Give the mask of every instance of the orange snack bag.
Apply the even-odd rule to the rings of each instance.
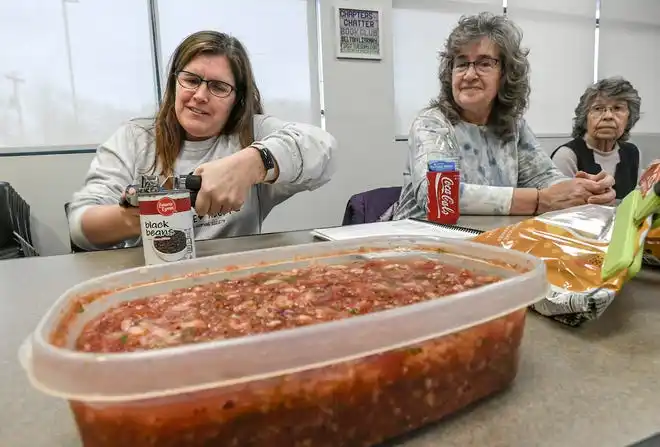
[[[612,233],[615,211],[613,207],[594,205],[583,205],[566,210],[550,212],[509,226],[488,231],[474,238],[474,241],[529,253],[545,261],[550,290],[544,299],[530,307],[537,312],[571,326],[577,326],[586,321],[598,318],[607,308],[623,285],[626,275],[625,271],[606,282],[601,281],[601,268]]]

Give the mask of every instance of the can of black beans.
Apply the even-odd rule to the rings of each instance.
[[[138,201],[140,213],[141,229],[145,262],[148,265],[185,260],[195,258],[195,251],[193,225],[193,213],[191,203],[190,192],[186,190],[164,190],[149,192],[139,192]]]

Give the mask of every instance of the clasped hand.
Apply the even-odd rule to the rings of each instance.
[[[205,163],[196,168],[193,174],[202,176],[201,188],[196,199],[195,209],[199,216],[222,214],[240,210],[248,195],[250,189],[253,185],[262,181],[265,175],[265,171],[258,151],[251,146],[231,155]]]
[[[540,191],[539,200],[539,213],[587,204],[595,204],[608,205],[613,204],[616,198],[616,194],[613,189],[614,183],[614,178],[610,175],[603,171],[595,175],[589,174],[581,171],[576,174],[576,178],[561,182]]]

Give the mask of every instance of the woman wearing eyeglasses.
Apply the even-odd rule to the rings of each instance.
[[[552,158],[556,166],[567,176],[574,177],[580,171],[592,174],[597,174],[603,171],[615,178],[616,199],[621,199],[636,188],[639,172],[640,153],[634,144],[627,142],[630,131],[640,118],[641,99],[637,91],[630,82],[620,77],[613,77],[601,80],[586,89],[576,106],[572,135],[574,139],[554,151]]]
[[[425,217],[427,212],[427,160],[432,156],[459,160],[461,176],[460,211],[464,214],[514,214],[529,215],[587,203],[611,203],[614,199],[613,178],[605,173],[596,175],[582,174],[583,178],[568,179],[558,171],[540,145],[522,116],[527,106],[530,89],[527,51],[521,48],[522,32],[504,16],[483,13],[474,16],[462,17],[457,26],[450,34],[441,57],[439,76],[441,90],[439,95],[412,123],[409,138],[409,153],[404,175],[404,185],[393,218]]]
[[[264,220],[272,208],[298,192],[316,189],[329,181],[334,169],[333,157],[337,144],[331,135],[312,125],[288,123],[264,114],[260,96],[246,51],[236,38],[213,31],[203,31],[188,36],[176,49],[171,60],[163,102],[155,118],[133,120],[124,125],[104,144],[98,148],[82,189],[75,194],[69,209],[69,222],[72,241],[83,249],[96,249],[114,246],[131,246],[139,243],[140,226],[138,210],[119,206],[124,189],[144,174],[158,174],[165,178],[174,175],[199,174],[202,178],[202,187],[196,199],[195,235],[197,240],[259,233]]]

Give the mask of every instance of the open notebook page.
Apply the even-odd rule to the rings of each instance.
[[[428,223],[409,219],[404,220],[372,223],[312,230],[312,234],[317,237],[328,240],[343,240],[374,236],[390,236],[401,235],[424,236],[432,236],[462,239],[468,239],[474,237],[482,231],[432,223]]]

